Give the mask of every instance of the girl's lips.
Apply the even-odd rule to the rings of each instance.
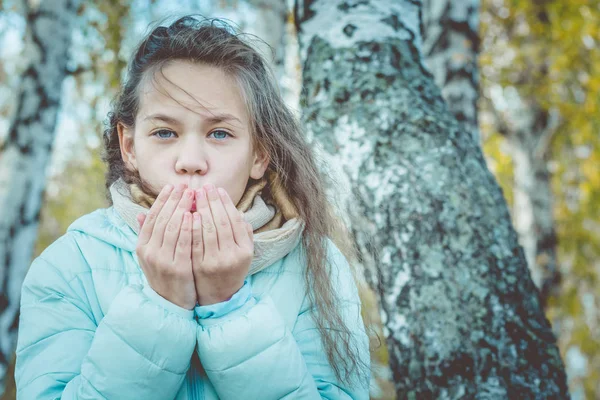
[[[191,207],[190,211],[192,212],[196,211],[196,205],[195,200],[194,200]]]

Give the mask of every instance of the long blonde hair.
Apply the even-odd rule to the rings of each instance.
[[[330,278],[331,267],[327,261],[326,236],[332,240],[350,263],[353,276],[358,284],[354,262],[357,258],[356,248],[348,232],[336,215],[324,192],[328,177],[318,170],[311,147],[306,141],[298,121],[287,107],[280,93],[272,71],[257,50],[240,38],[228,24],[218,19],[198,19],[192,16],[184,16],[168,26],[156,26],[138,45],[129,64],[127,78],[113,102],[109,118],[109,127],[105,130],[103,159],[109,165],[106,177],[107,199],[111,203],[108,187],[116,180],[122,177],[128,184],[135,184],[149,195],[156,196],[136,172],[129,171],[123,163],[117,130],[118,122],[133,129],[139,106],[139,90],[146,76],[158,72],[168,63],[175,60],[186,60],[220,68],[237,82],[247,105],[252,129],[252,142],[255,149],[266,152],[270,157],[269,170],[277,175],[291,197],[305,226],[302,242],[307,262],[305,280],[311,306],[318,311],[312,314],[328,358],[338,380],[349,384],[353,369],[366,366],[352,340],[353,334],[344,323],[339,312]],[[364,368],[358,373],[363,377],[369,377],[369,372]],[[262,194],[269,200],[269,191],[267,186]]]

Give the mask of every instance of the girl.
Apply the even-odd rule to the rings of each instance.
[[[259,54],[224,25],[187,16],[166,27],[158,26],[139,44],[129,65],[128,77],[114,103],[105,137],[106,186],[110,208],[99,209],[76,220],[63,235],[34,260],[23,284],[15,376],[19,399],[368,399],[370,370],[368,339],[360,312],[361,304],[348,259],[354,255],[341,234],[324,192],[323,180],[297,122],[282,100],[272,74]]]

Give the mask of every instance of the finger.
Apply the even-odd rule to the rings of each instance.
[[[217,240],[220,250],[230,248],[235,245],[232,229],[231,222],[225,209],[220,195],[218,191],[214,186],[210,186],[207,192],[207,196],[209,200],[209,204],[212,214],[214,222],[216,226]]]
[[[148,243],[152,235],[153,230],[156,219],[165,203],[169,198],[173,189],[173,185],[165,185],[161,190],[155,201],[147,214],[144,218],[144,223],[140,230],[138,240],[139,244],[144,245]]]
[[[157,217],[152,232],[152,236],[149,241],[149,244],[154,248],[161,248],[163,245],[166,227],[169,222],[183,195],[186,185],[184,184],[179,184],[174,188]],[[181,222],[180,218],[179,222]]]
[[[175,259],[175,253],[182,227],[183,219],[184,214],[190,210],[193,202],[194,191],[190,189],[186,189],[183,194],[177,206],[167,224],[164,233],[163,244],[161,248],[166,254],[170,254],[172,258],[170,259]]]
[[[192,234],[192,224],[191,220],[192,216],[190,212],[186,211],[183,216],[183,221],[181,227],[180,233],[178,238],[174,257],[175,265],[185,265],[190,259],[191,250]]]
[[[224,188],[219,188],[218,191],[222,201],[225,210],[231,223],[231,229],[233,233],[233,238],[235,242],[238,246],[242,246],[248,241],[249,237],[247,232],[246,223],[241,212],[236,208],[228,194]]]
[[[254,244],[253,241],[253,228],[251,224],[247,222],[245,222],[247,231],[248,239],[250,245],[253,249]]]
[[[203,254],[204,258],[216,256],[218,249],[218,241],[215,226],[205,190],[202,187],[196,194],[196,204],[197,210],[201,217],[202,234],[204,245],[204,252]]]
[[[202,239],[202,223],[200,214],[197,212],[193,212],[192,237],[192,247],[191,251],[193,260],[197,260],[198,262],[202,262],[204,257],[204,243]]]
[[[136,218],[138,222],[139,228],[141,231],[141,227],[142,229],[145,218],[145,214],[141,213],[137,215]]]

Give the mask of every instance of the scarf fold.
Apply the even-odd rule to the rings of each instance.
[[[304,223],[299,217],[298,212],[275,173],[269,171],[266,176],[247,187],[236,208],[244,213],[245,220],[251,224],[254,232],[254,256],[248,274],[251,275],[260,271],[282,258],[294,249],[301,239],[304,228]],[[111,185],[110,190],[114,209],[135,233],[139,235],[139,226],[136,216],[140,213],[147,214],[155,199],[147,195],[135,184],[127,184],[121,177]],[[260,195],[262,190],[268,184],[274,205],[267,204]]]

